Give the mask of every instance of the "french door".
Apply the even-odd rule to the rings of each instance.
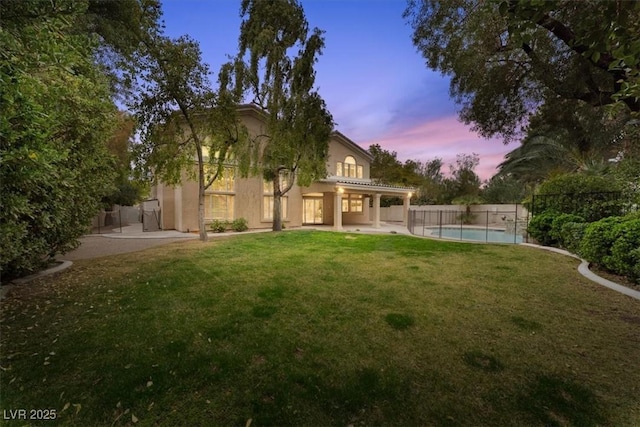
[[[303,198],[304,205],[304,209],[303,216],[305,224],[323,224],[323,198]]]

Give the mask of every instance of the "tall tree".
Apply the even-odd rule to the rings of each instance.
[[[140,52],[141,42],[145,34],[152,32],[158,32],[163,25],[161,21],[162,13],[160,0],[85,0],[87,5],[86,13],[82,15],[76,24],[78,30],[95,35],[98,44],[94,57],[108,77],[113,98],[124,103],[132,95],[136,85],[136,67]]]
[[[115,184],[116,190],[101,201],[106,208],[113,205],[132,206],[140,201],[148,192],[148,182],[143,180],[134,179],[133,175],[132,164],[133,159],[132,146],[135,130],[135,123],[132,116],[123,112],[119,112],[115,131],[111,138],[106,143],[108,150],[113,157],[113,163],[116,174]]]
[[[213,90],[209,77],[209,66],[202,61],[199,44],[187,36],[171,39],[154,29],[142,35],[139,60],[136,70],[142,72],[136,77],[140,83],[131,107],[136,115],[142,136],[141,143],[136,146],[139,168],[156,182],[161,181],[167,184],[180,184],[184,178],[196,179],[198,183],[198,219],[200,239],[205,242],[208,238],[205,224],[205,192],[219,176],[226,163],[233,161],[232,147],[246,140],[246,129],[239,122],[236,110],[237,97],[227,87],[226,74],[218,92]]]
[[[50,256],[73,249],[99,209],[101,199],[112,190],[112,161],[105,144],[112,133],[117,111],[110,97],[109,87],[102,71],[92,60],[98,46],[94,34],[77,30],[86,12],[87,3],[72,1],[43,2],[34,1],[4,1],[0,3],[0,81],[2,85],[0,120],[0,180],[2,187],[0,195],[0,272],[4,279],[40,268]]]
[[[636,115],[640,112],[640,30],[640,2],[607,2],[592,0],[577,2],[565,0],[552,2],[515,0],[505,1],[458,0],[410,0],[405,15],[414,29],[413,41],[426,58],[428,66],[451,76],[451,94],[462,107],[460,115],[464,123],[473,123],[477,131],[488,137],[500,135],[507,141],[517,138],[529,115],[541,105],[555,103],[559,98],[568,102],[564,107],[574,109],[584,104],[596,107],[611,105],[613,114]]]
[[[475,170],[479,163],[479,156],[475,153],[471,154],[457,154],[455,164],[450,164],[450,172],[455,191],[455,197],[472,196],[478,196],[481,182]]]
[[[495,204],[516,203],[522,203],[526,196],[531,194],[532,189],[512,176],[506,175],[496,174],[484,183],[484,186],[481,191],[481,197],[485,203]]]
[[[392,185],[402,185],[404,172],[402,163],[397,158],[397,153],[394,151],[390,151],[383,149],[377,144],[371,144],[368,149],[373,158],[370,167],[370,178],[380,183]]]
[[[442,170],[442,159],[438,158],[432,159],[425,162],[410,159],[405,161],[404,164],[400,162],[395,151],[389,151],[382,148],[377,144],[373,144],[367,149],[372,156],[370,176],[379,183],[393,185],[410,186],[416,189],[414,201],[420,204],[432,204],[440,202],[443,195],[445,179]],[[403,203],[402,199],[397,197],[383,197],[381,204],[385,206]]]
[[[273,231],[282,230],[281,199],[291,188],[295,181],[304,186],[326,175],[326,160],[328,153],[328,142],[333,126],[333,119],[321,97],[315,89],[315,74],[314,65],[324,46],[322,31],[316,28],[310,31],[301,5],[295,0],[270,1],[242,0],[240,15],[243,19],[240,30],[239,49],[233,68],[240,85],[250,91],[253,97],[253,103],[266,113],[266,131],[264,135],[260,135],[253,164],[256,171],[273,184]],[[297,55],[291,55],[296,49]]]
[[[499,165],[501,175],[513,177],[525,183],[537,184],[555,174],[571,172],[583,172],[593,174],[604,174],[609,168],[610,164],[609,160],[625,150],[624,144],[626,140],[622,131],[623,125],[620,120],[610,116],[603,110],[584,105],[576,109],[564,108],[566,102],[558,100],[555,105],[543,105],[537,114],[533,115],[527,128],[527,133],[520,146],[505,155],[506,160]]]

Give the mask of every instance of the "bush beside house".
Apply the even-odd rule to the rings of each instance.
[[[211,230],[216,233],[222,233],[230,229],[236,232],[242,232],[248,230],[248,222],[246,218],[241,217],[232,221],[228,221],[214,220],[210,225]]]

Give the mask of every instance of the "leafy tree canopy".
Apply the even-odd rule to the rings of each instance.
[[[404,14],[414,29],[413,40],[426,59],[429,67],[451,76],[451,94],[462,107],[460,117],[467,124],[472,123],[477,131],[487,137],[501,135],[507,142],[517,137],[527,123],[529,114],[541,107],[564,99],[572,110],[583,104],[595,107],[612,105],[611,111],[616,115],[638,115],[640,108],[640,2],[567,1],[549,1],[411,0]]]
[[[132,146],[135,129],[135,123],[133,117],[128,114],[119,111],[116,128],[112,137],[107,141],[106,145],[109,152],[113,157],[113,164],[116,174],[115,184],[116,190],[103,199],[102,203],[105,209],[110,209],[112,205],[128,206],[132,206],[141,201],[143,197],[148,194],[148,182],[133,178],[132,164],[133,160]]]
[[[150,31],[141,35],[135,70],[138,75],[129,77],[138,83],[130,107],[135,113],[142,138],[140,144],[134,146],[139,172],[156,182],[162,181],[166,184],[180,184],[185,176],[198,181],[199,193],[198,223],[201,240],[207,241],[204,200],[206,191],[218,177],[225,165],[234,159],[242,171],[247,167],[246,156],[239,156],[240,151],[233,151],[242,142],[246,140],[246,130],[239,122],[236,109],[237,97],[227,89],[227,77],[223,76],[223,83],[218,91],[214,90],[211,83],[209,66],[202,61],[199,43],[187,36],[171,39],[152,27]]]
[[[484,183],[484,186],[481,191],[481,197],[485,203],[494,204],[522,203],[530,193],[530,189],[520,181],[509,175],[505,175],[497,174]]]
[[[236,87],[253,95],[253,103],[265,112],[266,122],[266,131],[255,144],[254,161],[254,172],[261,172],[265,179],[273,182],[274,197],[273,228],[275,232],[281,230],[281,197],[288,192],[296,179],[301,186],[325,176],[329,137],[333,127],[333,120],[323,100],[316,90],[314,65],[324,46],[323,32],[316,27],[310,31],[301,5],[295,0],[271,2],[252,0],[242,0],[240,14],[243,19],[240,30],[239,51],[233,64],[226,65],[224,69],[236,77]],[[287,175],[286,184],[281,185],[282,175]]]
[[[0,30],[0,80],[2,84],[0,122],[0,181],[3,187],[0,196],[0,270],[4,279],[38,269],[52,255],[70,250],[77,245],[77,238],[83,234],[99,207],[100,200],[113,189],[112,158],[107,151],[105,142],[112,135],[117,111],[111,100],[107,79],[93,60],[98,45],[95,35],[78,29],[87,11],[87,2],[68,1],[46,2],[32,1],[4,1],[0,3],[2,26]]]

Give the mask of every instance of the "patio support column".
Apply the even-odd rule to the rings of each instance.
[[[377,193],[375,195],[374,193],[373,210],[374,208],[373,215],[373,227],[376,228],[380,228],[380,203],[381,195]]]
[[[409,209],[410,203],[411,193],[407,193],[404,198],[403,211],[403,226],[407,227],[408,225],[408,221]]]
[[[334,229],[338,231],[343,229],[342,228],[342,191],[341,187],[340,189],[336,189],[335,195],[334,212]]]

